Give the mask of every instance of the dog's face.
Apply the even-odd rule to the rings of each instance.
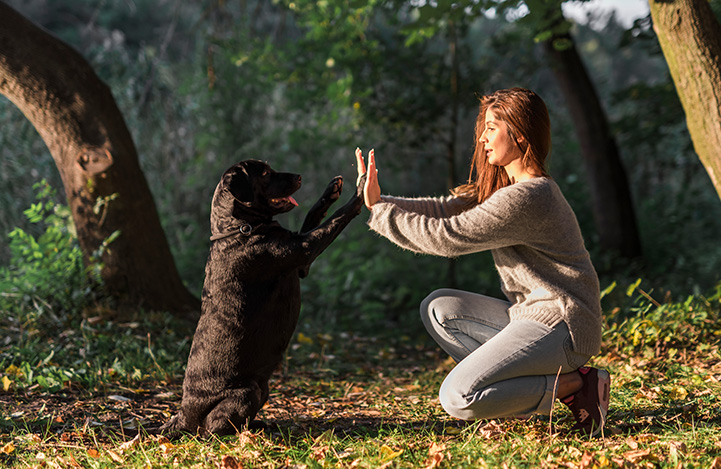
[[[272,216],[289,211],[298,205],[292,196],[301,186],[301,176],[297,174],[276,172],[266,163],[256,160],[247,160],[234,165],[225,172],[221,180],[221,187],[229,192],[237,203],[233,204],[233,215],[237,218],[242,218],[243,214],[252,213],[259,215]]]

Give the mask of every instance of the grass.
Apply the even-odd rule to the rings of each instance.
[[[362,468],[505,467],[624,468],[628,467],[721,468],[721,357],[718,336],[719,295],[690,298],[678,303],[659,303],[637,285],[622,295],[627,303],[608,312],[604,351],[593,362],[611,371],[613,380],[611,409],[603,438],[590,439],[567,433],[573,419],[563,406],[557,406],[551,418],[462,422],[445,415],[436,398],[439,385],[453,364],[428,341],[323,331],[299,333],[273,383],[270,401],[259,415],[270,427],[263,433],[240,432],[232,437],[203,439],[189,437],[173,442],[145,434],[142,429],[163,423],[178,407],[184,366],[190,339],[189,331],[174,327],[171,318],[158,314],[136,323],[87,318],[51,331],[29,327],[12,327],[0,350],[0,464],[9,467],[287,467],[291,468],[354,467]]]

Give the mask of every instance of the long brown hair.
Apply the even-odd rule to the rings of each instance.
[[[490,164],[486,157],[484,144],[479,141],[485,129],[486,110],[492,109],[494,116],[506,124],[509,135],[517,144],[523,154],[522,164],[537,176],[550,177],[545,167],[545,162],[551,146],[550,121],[547,108],[543,100],[534,92],[521,88],[511,88],[497,91],[481,98],[475,129],[475,144],[468,182],[452,190],[452,194],[467,200],[470,206],[483,202],[499,189],[508,186],[511,182],[504,168]]]

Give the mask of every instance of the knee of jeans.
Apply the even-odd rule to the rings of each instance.
[[[435,290],[437,291],[432,292],[421,302],[419,310],[422,322],[427,328],[432,316],[432,311],[431,304],[434,299],[438,297],[437,292],[440,290]]]
[[[452,296],[452,290],[448,289],[439,289],[432,292],[421,302],[420,309],[421,320],[427,325],[429,320],[433,320],[439,323],[438,319],[437,302],[434,305],[434,301],[444,297]]]
[[[473,420],[479,418],[483,418],[477,415],[478,411],[478,403],[471,409],[468,401],[463,393],[456,389],[446,379],[439,390],[439,400],[442,407],[446,413],[455,418],[466,420]]]

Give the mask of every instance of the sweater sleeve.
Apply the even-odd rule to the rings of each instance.
[[[455,196],[435,197],[423,197],[413,198],[382,195],[381,198],[382,202],[391,203],[406,211],[437,218],[453,216],[461,213],[467,206],[466,201]]]
[[[401,247],[417,253],[429,254],[446,257],[455,257],[465,254],[520,244],[524,244],[537,231],[542,220],[543,207],[539,203],[543,200],[533,196],[533,191],[523,185],[514,185],[500,190],[483,203],[471,209],[450,216],[418,210],[413,211],[405,209],[400,205],[384,200],[374,205],[368,223],[371,229]]]

